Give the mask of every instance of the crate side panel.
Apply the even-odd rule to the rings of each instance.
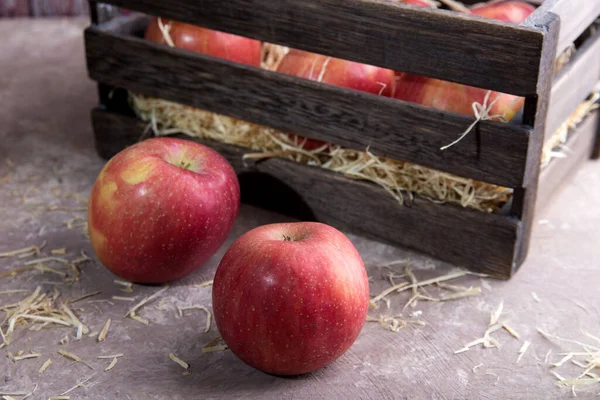
[[[226,7],[222,0],[204,0],[200,2],[187,0],[158,1],[154,0],[107,0],[108,3],[158,16],[177,20],[331,56],[436,78],[523,96],[535,94],[542,46],[542,33],[537,30],[447,11],[424,9],[386,0],[277,0],[228,0]]]
[[[484,122],[456,146],[444,151],[439,148],[456,139],[472,122],[472,118],[446,113],[412,104],[245,66],[149,42],[133,37],[121,37],[89,28],[86,33],[86,46],[89,75],[100,82],[264,125],[320,140],[363,151],[368,147],[377,155],[410,162],[486,182],[513,188],[523,183],[529,142],[529,130],[523,127],[496,122]]]
[[[448,205],[438,205],[422,199],[416,199],[410,207],[401,205],[385,191],[375,185],[347,178],[339,174],[281,159],[268,159],[249,166],[242,159],[245,150],[239,147],[210,142],[202,142],[216,149],[228,159],[239,174],[244,188],[244,177],[255,179],[261,176],[270,178],[270,187],[279,187],[279,192],[265,191],[261,196],[260,191],[252,190],[254,204],[271,208],[274,204],[281,203],[279,196],[283,193],[287,202],[296,197],[293,214],[301,213],[300,218],[317,220],[344,229],[390,243],[409,247],[427,253],[444,260],[482,272],[505,278],[511,274],[513,256],[520,225],[519,221],[506,216],[484,213]],[[93,122],[99,153],[108,158],[122,149],[126,142],[133,143],[137,141],[145,127],[144,123],[133,118],[95,109],[93,113]],[[245,199],[249,193],[241,193]],[[276,211],[293,211],[281,209]]]
[[[545,140],[547,140],[568,118],[581,102],[586,99],[600,79],[600,31],[593,36],[581,48],[576,56],[566,68],[562,71],[553,85],[548,114],[548,118],[545,133]]]
[[[523,26],[530,26],[535,25],[535,20],[541,19],[546,13],[552,13],[558,16],[561,22],[561,26],[556,45],[556,53],[560,54],[584,32],[600,15],[600,1],[596,0],[544,0],[538,9],[528,20],[524,21]]]
[[[565,158],[556,158],[543,170],[540,176],[540,180],[538,192],[538,198],[536,208],[539,210],[544,208],[550,203],[558,188],[566,182],[568,177],[574,173],[581,165],[589,160],[593,153],[596,137],[599,127],[599,114],[598,111],[587,117],[573,133],[565,145],[567,149]]]
[[[543,27],[544,35],[543,57],[540,61],[541,68],[539,94],[536,98],[530,98],[526,100],[525,109],[526,118],[531,118],[530,124],[536,128],[530,138],[530,150],[526,175],[528,183],[522,187],[515,188],[511,213],[522,221],[522,229],[515,257],[514,272],[522,265],[528,254],[531,241],[532,229],[534,222],[541,165],[541,158],[550,97],[552,86],[552,80],[556,55],[556,44],[561,21],[553,13],[547,13],[535,23]]]

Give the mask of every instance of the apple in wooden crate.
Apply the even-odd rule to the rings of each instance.
[[[278,67],[277,72],[302,78],[382,96],[390,97],[394,95],[395,85],[394,72],[391,70],[341,59],[294,49],[292,49],[282,60]],[[303,144],[303,148],[307,150],[313,150],[326,145],[322,141],[310,139],[298,139]]]
[[[161,29],[161,24],[171,40],[174,47],[180,48],[240,63],[256,66],[260,66],[261,62],[261,42],[259,41],[240,36],[183,23],[164,19],[154,18],[146,30],[145,39],[166,45],[168,36]]]
[[[472,14],[487,18],[500,20],[502,21],[514,23],[520,23],[526,19],[536,8],[530,4],[520,1],[503,1],[489,4],[484,3],[473,7],[470,10]]]
[[[483,105],[488,91],[483,89],[435,79],[401,72],[397,72],[397,82],[395,98],[439,109],[464,115],[474,115],[473,105],[474,101]],[[517,1],[507,1],[495,3],[479,5],[470,10],[474,15],[514,23],[521,23],[536,9],[529,4]],[[492,92],[489,97],[486,106],[492,105],[488,115],[501,115],[507,120],[512,119],[522,108],[524,104],[524,98],[496,92]]]
[[[278,375],[298,375],[317,370],[334,361],[352,346],[365,322],[369,298],[369,286],[365,267],[357,250],[344,234],[330,226],[318,223],[301,222],[268,225],[256,228],[243,235],[228,249],[216,272],[213,288],[213,307],[216,324],[222,337],[234,354],[247,364],[265,372]]]
[[[172,138],[155,138],[138,143],[120,152],[105,165],[94,184],[89,200],[88,213],[88,223],[91,242],[94,250],[101,262],[116,275],[131,282],[147,284],[165,283],[185,276],[202,266],[218,249],[225,241],[232,228],[238,212],[240,201],[240,189],[236,174],[225,158],[210,148],[187,140]]]

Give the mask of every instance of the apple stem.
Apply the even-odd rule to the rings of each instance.
[[[191,162],[187,162],[187,163],[183,161],[182,160],[180,164],[181,168],[185,169],[189,169],[191,166]]]

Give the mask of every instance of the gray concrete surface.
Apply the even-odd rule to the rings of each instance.
[[[304,377],[284,379],[263,374],[241,363],[230,351],[202,354],[202,347],[219,334],[213,324],[209,333],[202,333],[206,319],[201,311],[192,311],[179,318],[174,307],[195,304],[210,307],[210,289],[192,286],[211,278],[225,247],[201,270],[171,286],[161,299],[141,309],[140,314],[151,321],[149,326],[123,317],[131,302],[113,300],[111,296],[130,296],[140,300],[158,288],[135,286],[132,293],[123,293],[111,274],[94,260],[81,264],[81,278],[71,285],[55,274],[30,271],[0,279],[0,292],[16,289],[32,291],[39,285],[50,294],[55,286],[63,299],[97,291],[102,293],[70,306],[91,331],[99,331],[108,317],[114,322],[103,344],[88,336],[76,341],[74,328],[58,327],[31,332],[26,325],[18,325],[11,344],[0,351],[0,393],[29,392],[35,388],[32,400],[57,396],[89,378],[85,384],[68,392],[72,399],[208,399],[226,398],[295,399],[393,399],[554,399],[571,397],[570,388],[558,388],[548,363],[560,360],[559,352],[581,349],[575,344],[544,339],[536,329],[541,328],[562,337],[584,341],[599,347],[583,330],[600,336],[600,267],[598,260],[600,241],[600,164],[590,162],[566,185],[550,207],[537,218],[531,254],[527,263],[512,281],[502,282],[466,277],[452,283],[483,288],[481,295],[452,302],[421,303],[405,312],[421,311],[425,326],[409,326],[395,333],[369,322],[350,351],[329,367]],[[82,225],[86,197],[104,162],[95,155],[88,112],[96,103],[95,85],[86,77],[82,33],[86,20],[0,21],[0,253],[48,241],[41,255],[48,255],[51,249],[67,247],[66,260],[76,259],[82,250],[94,258]],[[374,294],[388,287],[385,270],[375,265],[409,257],[419,280],[452,272],[456,268],[404,250],[350,236],[368,265]],[[453,352],[484,333],[492,312],[504,300],[504,317],[522,338],[518,341],[503,330],[495,333],[501,349],[476,348],[455,356]],[[228,243],[251,227],[286,219],[263,210],[244,207]],[[370,315],[399,314],[410,296],[407,292],[391,296],[391,309],[384,306]],[[21,266],[31,258],[0,258],[0,273]],[[4,355],[36,351],[42,357],[14,362]],[[1,306],[21,301],[27,293],[0,294]],[[110,360],[97,359],[98,355],[124,353],[112,370],[104,371]],[[191,364],[190,375],[167,357],[172,352]],[[582,370],[569,363],[556,371],[571,379]],[[91,366],[73,362],[57,354],[60,349],[75,353]],[[589,398],[600,392],[600,383],[579,390],[579,398]],[[526,340],[533,344],[517,364],[517,355]],[[37,372],[47,358],[53,363],[42,375]],[[66,271],[60,263],[47,263],[50,267]],[[65,345],[58,342],[67,335],[70,339]],[[441,289],[429,288],[433,295]]]

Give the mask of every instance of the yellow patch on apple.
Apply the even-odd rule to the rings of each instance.
[[[114,209],[115,203],[113,200],[113,197],[117,190],[117,185],[115,181],[110,181],[102,184],[99,190],[98,200],[99,204],[97,205],[104,208],[110,212]]]
[[[149,176],[152,171],[152,167],[151,164],[143,160],[140,160],[135,162],[130,165],[121,173],[121,177],[127,184],[131,185],[135,185],[144,182]]]
[[[96,249],[100,249],[103,248],[106,241],[106,238],[104,234],[94,227],[92,222],[88,227],[90,236],[90,240],[93,244]]]

